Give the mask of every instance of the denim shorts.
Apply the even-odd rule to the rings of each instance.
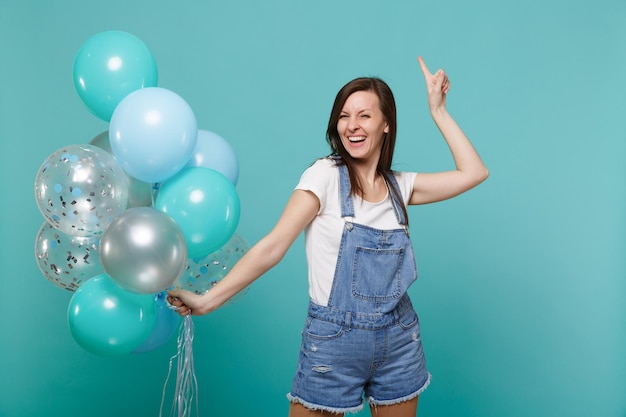
[[[340,413],[357,412],[363,408],[363,397],[372,405],[390,405],[416,398],[430,383],[430,375],[426,367],[421,341],[418,317],[409,301],[383,317],[373,314],[358,315],[340,312],[311,303],[302,336],[302,341],[299,360],[291,391],[287,396],[290,401],[301,404],[310,409]]]

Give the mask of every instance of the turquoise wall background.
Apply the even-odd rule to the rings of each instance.
[[[136,34],[153,50],[159,69],[159,86],[174,90],[191,104],[201,129],[212,130],[229,140],[237,152],[241,168],[238,186],[242,209],[238,233],[252,243],[264,235],[276,221],[301,172],[316,158],[329,153],[323,134],[334,95],[345,82],[357,76],[376,75],[386,79],[396,93],[400,124],[395,168],[428,171],[449,169],[453,162],[428,113],[422,76],[415,57],[422,54],[433,71],[443,66],[453,82],[448,107],[479,150],[492,173],[486,184],[454,200],[409,210],[421,279],[410,289],[420,316],[432,384],[420,399],[420,416],[543,417],[626,417],[626,264],[625,259],[626,157],[626,4],[623,0],[437,1],[212,1],[190,0],[183,2],[110,0],[106,2],[6,0],[0,1],[0,107],[1,249],[0,417],[157,416],[170,357],[177,351],[174,341],[152,352],[115,358],[98,357],[83,350],[73,341],[65,321],[70,294],[50,284],[38,270],[33,255],[34,238],[43,220],[32,196],[35,175],[44,158],[64,145],[87,142],[109,127],[86,110],[74,90],[71,74],[74,56],[84,41],[98,32],[116,29]],[[257,282],[242,299],[209,316],[197,318],[194,345],[200,416],[286,416],[286,394],[291,384],[307,302],[303,240],[299,239],[281,264]]]

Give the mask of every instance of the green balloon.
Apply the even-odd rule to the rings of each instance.
[[[156,86],[158,81],[158,73],[155,60],[150,50],[141,40],[132,34],[121,31],[105,31],[97,34],[88,39],[80,48],[75,58],[73,68],[73,79],[76,90],[80,98],[91,112],[104,121],[109,121],[116,107],[123,98],[130,93],[141,88]]]
[[[112,281],[108,275],[102,274],[91,278],[82,284],[71,298],[68,309],[68,324],[73,337],[79,345],[89,352],[104,356],[117,356],[129,354],[143,344],[150,335],[155,325],[157,313],[157,308],[154,295],[146,294],[136,294],[124,290]]]
[[[240,216],[240,201],[236,188],[228,178],[219,172],[212,169],[201,167],[186,167],[162,183],[155,200],[155,208],[171,216],[181,228],[184,235],[188,251],[188,258],[202,258],[219,249],[228,242],[236,230]]]

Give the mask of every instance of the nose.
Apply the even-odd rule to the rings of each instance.
[[[350,117],[348,123],[348,128],[350,131],[354,131],[358,129],[359,128],[358,119],[355,117]]]

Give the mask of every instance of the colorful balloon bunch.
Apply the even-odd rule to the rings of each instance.
[[[79,96],[91,113],[109,123],[109,129],[95,136],[89,143],[68,145],[54,152],[42,164],[35,179],[35,200],[45,219],[36,237],[35,259],[43,275],[57,287],[73,292],[68,311],[69,329],[77,343],[90,352],[111,356],[151,350],[163,345],[173,334],[179,322],[178,317],[166,304],[165,289],[182,287],[202,294],[220,280],[248,249],[247,242],[235,233],[240,214],[240,203],[236,188],[239,171],[237,158],[230,144],[215,133],[198,129],[194,113],[186,101],[174,92],[157,86],[157,67],[152,53],[140,39],[121,30],[98,33],[85,42],[76,56],[73,67],[74,83]]]

